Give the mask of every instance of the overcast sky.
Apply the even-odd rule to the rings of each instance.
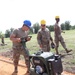
[[[47,25],[52,25],[56,22],[55,21],[54,19],[56,15],[59,15],[61,20],[60,19],[60,23],[64,23],[66,21],[70,21],[72,25],[75,25],[75,8],[74,10],[75,4],[75,0],[0,0],[0,31],[2,31],[4,33],[6,29],[10,29],[11,27],[14,28],[18,28],[22,26],[24,20],[28,19],[31,20],[32,24],[37,23],[35,22],[40,22],[41,19],[45,19],[47,23]]]

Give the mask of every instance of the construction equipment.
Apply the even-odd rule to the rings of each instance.
[[[25,49],[26,47],[27,37],[22,37],[21,40],[22,45],[26,54],[29,55],[29,51]],[[31,36],[27,36],[31,38],[33,37]]]
[[[29,56],[30,62],[30,75],[61,75],[61,74],[63,71],[62,62],[61,61],[61,57],[58,55],[53,54],[52,52],[48,52],[38,51],[38,52],[33,54]]]

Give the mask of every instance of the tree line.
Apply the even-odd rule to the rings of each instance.
[[[70,21],[65,21],[65,23],[60,24],[62,30],[71,30],[75,29],[75,25],[71,26],[73,25],[70,25]],[[30,29],[29,35],[30,34],[37,34],[37,33],[40,28],[40,24],[37,22],[34,24],[33,25]],[[0,30],[0,38],[3,36],[6,38],[10,37],[10,35],[14,30],[14,28],[9,28],[11,29],[7,29],[5,32],[5,34],[3,34]],[[46,25],[46,26],[50,31],[54,31],[54,25]]]

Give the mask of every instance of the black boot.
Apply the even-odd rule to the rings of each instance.
[[[12,75],[17,75],[18,72],[17,67],[18,66],[14,67],[14,73],[13,71]]]
[[[72,51],[73,50],[70,50],[66,49],[66,53],[68,53]]]
[[[12,73],[18,73],[17,65],[14,69],[14,72]]]

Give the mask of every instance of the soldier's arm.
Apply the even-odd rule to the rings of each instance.
[[[50,38],[50,39],[53,43],[53,37],[52,39],[51,34],[49,30]]]
[[[17,37],[13,34],[10,35],[10,40],[13,42],[21,42],[21,39],[19,38],[15,38]]]
[[[21,42],[21,39],[16,37],[17,33],[17,30],[13,30],[15,31],[10,35],[10,40],[13,42]]]
[[[60,29],[61,33],[65,33],[61,28],[60,26]]]
[[[37,34],[37,40],[39,45],[41,45],[41,38],[42,40],[41,33],[39,31]]]
[[[52,36],[51,38],[50,36],[50,40],[53,42]]]
[[[25,37],[26,35],[25,39],[26,41],[30,41],[32,37],[33,36],[29,36],[29,31],[25,31]]]

